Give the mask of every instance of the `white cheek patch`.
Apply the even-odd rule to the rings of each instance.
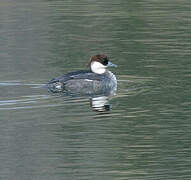
[[[102,74],[105,73],[106,69],[106,66],[102,65],[101,63],[96,61],[97,62],[92,62],[91,65],[91,69],[94,73],[98,74]]]

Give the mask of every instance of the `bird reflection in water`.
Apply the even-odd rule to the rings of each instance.
[[[51,92],[53,94],[63,94],[61,95],[70,97],[74,98],[78,98],[80,97],[84,98],[88,98],[90,102],[90,105],[94,111],[101,112],[107,112],[111,111],[112,107],[112,106],[109,101],[110,101],[110,99],[116,95],[116,91],[117,89],[116,87],[112,89],[111,89],[104,93],[96,94],[79,94],[63,91],[59,93],[57,91],[57,93],[50,91],[48,92]]]
[[[101,96],[99,97],[95,97],[90,99],[90,105],[93,109],[94,110],[100,112],[105,112],[110,111],[112,106],[109,102],[109,97],[105,96]]]

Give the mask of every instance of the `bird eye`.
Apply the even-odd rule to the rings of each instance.
[[[106,65],[108,64],[108,59],[104,58],[106,59],[103,59],[103,64]]]

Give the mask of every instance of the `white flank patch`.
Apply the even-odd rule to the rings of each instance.
[[[85,81],[92,81],[94,80],[85,79]]]
[[[62,84],[60,83],[56,83],[56,87],[55,85],[56,89],[61,89],[62,88]]]

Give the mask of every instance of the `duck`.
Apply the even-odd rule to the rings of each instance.
[[[54,93],[61,92],[66,92],[72,94],[85,94],[89,95],[96,94],[106,94],[117,90],[117,81],[116,77],[112,72],[107,69],[109,67],[117,67],[117,65],[112,63],[109,59],[105,54],[98,54],[91,57],[89,62],[88,65],[89,69],[85,70],[80,70],[72,72],[67,73],[55,78],[51,79],[47,84],[48,89],[52,92]]]

